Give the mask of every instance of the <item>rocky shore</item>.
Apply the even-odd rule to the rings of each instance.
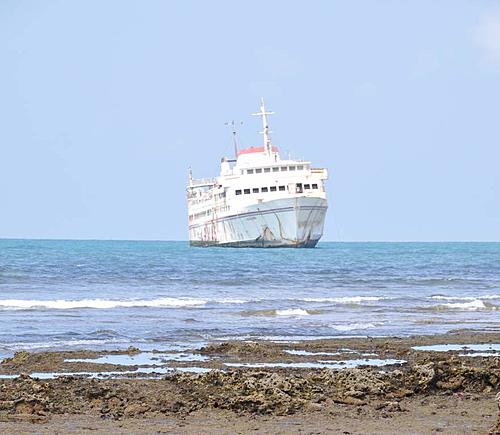
[[[57,431],[83,433],[99,430],[111,433],[172,431],[178,433],[242,433],[258,431],[264,433],[486,433],[500,433],[498,406],[500,383],[500,352],[495,350],[500,340],[500,333],[457,332],[438,336],[399,338],[349,338],[288,343],[252,342],[234,342],[214,343],[202,348],[179,352],[160,350],[144,353],[135,348],[112,352],[81,351],[33,353],[20,352],[0,363],[0,433],[52,433]],[[476,351],[471,345],[480,345]]]

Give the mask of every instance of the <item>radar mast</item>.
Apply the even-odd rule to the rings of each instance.
[[[236,125],[242,125],[243,123],[242,121],[236,122],[233,120],[230,122],[226,122],[225,125],[227,126],[231,126],[232,128],[232,136],[234,149],[235,159],[237,159],[239,150],[238,151],[237,133],[236,129]]]
[[[262,116],[263,130],[259,133],[263,134],[264,144],[264,149],[268,156],[272,158],[272,145],[270,136],[271,130],[270,132],[268,122],[267,115],[271,115],[275,112],[266,112],[265,107],[264,100],[262,96],[260,99],[260,112],[251,114],[257,116]]]

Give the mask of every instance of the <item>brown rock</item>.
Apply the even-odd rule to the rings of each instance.
[[[401,412],[402,410],[402,409],[399,402],[395,401],[391,401],[385,403],[384,409],[389,412]]]
[[[352,405],[358,405],[356,406],[366,405],[367,403],[366,401],[353,397],[347,396],[345,397],[333,397],[332,400],[337,403]]]
[[[324,408],[323,407],[321,404],[317,403],[307,403],[305,406],[305,410],[309,412],[313,412],[320,411]]]
[[[124,411],[124,415],[127,416],[135,416],[146,413],[150,408],[146,404],[140,403],[135,403],[127,406]]]
[[[30,415],[35,413],[34,407],[32,403],[23,401],[21,401],[15,404],[15,413],[18,414],[28,414]]]
[[[428,362],[430,363],[415,366],[416,379],[419,387],[422,389],[426,389],[431,386],[436,377],[436,373],[433,362]]]

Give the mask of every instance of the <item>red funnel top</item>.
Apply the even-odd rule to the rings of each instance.
[[[261,153],[265,152],[265,147],[252,147],[254,146],[247,148],[242,150],[238,152],[238,155],[248,154],[255,153]],[[274,146],[272,148],[273,153],[274,152],[278,152],[278,148]]]

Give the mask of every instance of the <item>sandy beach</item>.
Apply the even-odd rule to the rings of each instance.
[[[136,348],[112,352],[80,351],[35,353],[19,352],[12,358],[4,359],[0,368],[0,432],[5,433],[180,433],[332,433],[358,434],[379,433],[500,433],[497,395],[500,385],[499,334],[461,331],[442,335],[404,338],[349,338],[295,342],[234,342],[214,343],[199,349],[180,352],[165,351],[143,352]]]

